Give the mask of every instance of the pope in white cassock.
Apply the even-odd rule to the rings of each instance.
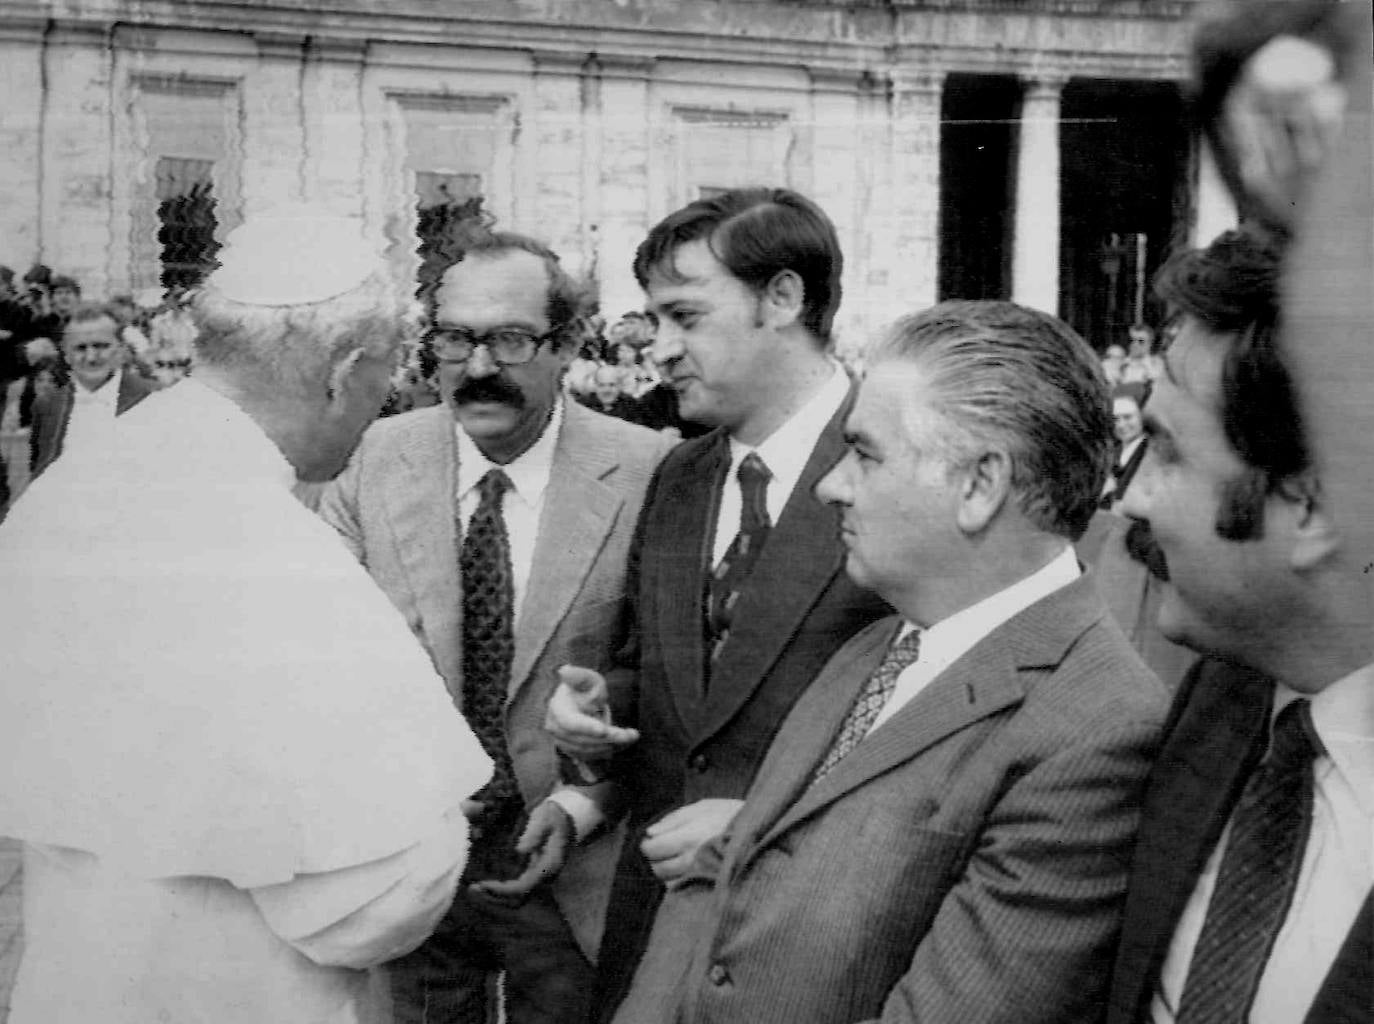
[[[448,908],[467,855],[467,827],[459,805],[490,777],[490,764],[404,620],[327,525],[295,501],[291,485],[337,474],[384,397],[398,342],[402,311],[356,221],[301,208],[249,220],[232,234],[197,304],[196,376],[143,402],[102,444],[68,454],[26,493],[0,531],[0,652],[0,833],[24,840],[24,956],[12,997],[11,1024],[314,1024],[386,1020],[367,969],[417,947]]]

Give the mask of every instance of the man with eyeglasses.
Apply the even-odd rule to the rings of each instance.
[[[464,235],[462,253],[439,255],[426,269],[429,328],[424,341],[436,357],[443,404],[379,421],[370,429],[346,470],[322,494],[319,508],[410,622],[497,767],[492,783],[476,795],[472,857],[453,909],[427,944],[391,966],[391,983],[397,1021],[483,1022],[492,975],[505,972],[505,1018],[515,1024],[579,1021],[588,1015],[593,967],[615,853],[613,836],[597,835],[599,798],[559,784],[556,753],[541,724],[558,666],[567,663],[607,666],[626,636],[626,562],[634,526],[650,476],[671,442],[643,428],[604,416],[562,397],[561,380],[578,347],[577,326],[589,307],[588,297],[543,244],[516,234],[481,231]]]

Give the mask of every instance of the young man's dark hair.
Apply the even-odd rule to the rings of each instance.
[[[812,201],[788,189],[763,187],[732,190],[688,204],[656,225],[638,248],[633,267],[637,282],[644,288],[653,273],[675,280],[675,252],[684,244],[705,238],[709,252],[739,280],[759,292],[782,271],[796,272],[804,288],[803,325],[820,340],[828,343],[834,315],[841,299],[842,255],[833,223]]]
[[[1291,377],[1279,344],[1280,248],[1267,235],[1246,231],[1228,231],[1206,248],[1176,254],[1158,272],[1154,287],[1175,317],[1190,316],[1210,331],[1226,335],[1230,345],[1222,364],[1220,412],[1226,439],[1248,468],[1228,484],[1215,527],[1220,536],[1233,540],[1256,539],[1262,535],[1262,514],[1265,498],[1312,468],[1312,460]]]

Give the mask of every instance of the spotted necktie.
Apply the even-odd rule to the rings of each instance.
[[[1178,1024],[1242,1024],[1246,1021],[1266,962],[1290,906],[1312,819],[1314,761],[1322,749],[1311,723],[1309,701],[1296,699],[1282,710],[1275,721],[1269,755],[1251,775],[1236,806],[1216,882],[1189,969],[1177,1017]]]
[[[921,630],[911,630],[890,648],[877,668],[864,684],[843,722],[829,751],[817,769],[813,779],[813,783],[824,777],[865,738],[882,709],[891,698],[899,675],[919,658]]]
[[[740,529],[711,576],[708,606],[708,628],[711,641],[711,659],[716,658],[728,637],[741,591],[764,545],[771,527],[766,500],[766,489],[772,474],[757,453],[750,452],[742,459],[737,471],[742,497]]]
[[[476,821],[493,857],[491,864],[480,864],[480,850],[475,846],[469,876],[491,878],[509,871],[494,860],[504,855],[523,809],[504,735],[504,710],[514,650],[513,627],[513,584],[509,540],[501,510],[502,497],[513,485],[503,470],[493,467],[478,483],[479,503],[469,521],[459,557],[463,594],[463,709],[466,720],[495,766],[492,780],[472,797],[486,806]]]

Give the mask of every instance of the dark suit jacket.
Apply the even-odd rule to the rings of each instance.
[[[36,478],[61,454],[74,402],[74,389],[79,386],[74,381],[57,386],[51,391],[35,400],[30,437],[30,455],[31,477]],[[116,415],[122,415],[158,389],[158,385],[127,366],[120,373],[116,403]]]
[[[727,839],[698,860],[702,875],[667,896],[634,988],[616,1024],[851,1024],[858,1021],[1067,1023],[1099,1020],[1125,891],[1139,798],[1167,707],[1167,694],[1127,644],[1087,576],[1042,599],[993,631],[901,708],[816,785],[809,782],[860,690],[885,654],[900,621],[876,622],[837,653],[785,722]]]
[[[856,587],[844,573],[837,511],[817,501],[812,488],[843,454],[842,425],[854,400],[851,395],[826,427],[753,568],[733,616],[733,629],[708,677],[702,597],[711,563],[717,506],[729,463],[729,442],[722,429],[679,445],[665,460],[649,491],[631,557],[639,578],[637,606],[638,657],[628,656],[629,671],[611,676],[615,721],[635,725],[642,736],[616,766],[629,800],[629,830],[611,900],[600,963],[605,989],[598,1004],[608,1012],[625,991],[646,940],[662,890],[638,848],[646,826],[672,809],[705,798],[743,798],[782,720],[831,655],[857,630],[890,611],[882,601]]]
[[[1181,686],[1170,715],[1165,741],[1144,796],[1140,836],[1134,858],[1121,940],[1109,1000],[1108,1024],[1137,1024],[1147,1020],[1150,1001],[1179,918],[1243,788],[1248,775],[1265,751],[1267,724],[1274,692],[1272,680],[1245,669],[1212,660],[1196,664]],[[1374,921],[1368,896],[1306,1019],[1307,1024],[1336,1024],[1374,1020]]]

